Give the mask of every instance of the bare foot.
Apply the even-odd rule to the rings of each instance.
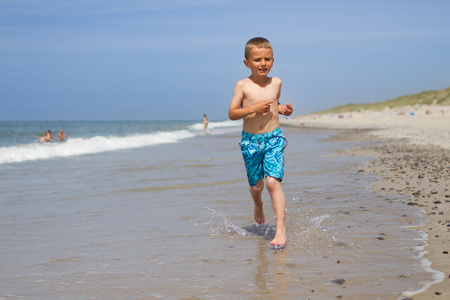
[[[258,206],[255,202],[254,215],[254,217],[255,221],[259,224],[264,224],[265,222],[265,217],[263,209],[263,205],[261,201],[261,204],[258,204]]]
[[[285,245],[287,240],[287,235],[286,237],[285,231],[277,231],[275,236],[273,240],[269,243],[272,245],[274,245],[276,249],[283,249]]]

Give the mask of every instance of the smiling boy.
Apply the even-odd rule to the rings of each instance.
[[[279,113],[288,116],[292,114],[293,108],[289,103],[284,106],[279,103],[282,82],[280,78],[268,76],[274,61],[272,46],[266,38],[257,37],[250,40],[246,43],[244,64],[250,69],[252,74],[247,78],[238,81],[235,87],[229,110],[229,119],[234,120],[243,119],[243,126],[242,137],[240,145],[245,164],[251,195],[255,205],[254,212],[254,219],[259,224],[265,224],[265,218],[261,196],[264,188],[264,177],[266,181],[266,185],[269,192],[276,221],[276,233],[274,238],[270,243],[277,248],[284,248],[287,239],[285,224],[285,196],[281,186],[281,182],[284,174],[284,149],[286,145],[286,140],[279,127]]]

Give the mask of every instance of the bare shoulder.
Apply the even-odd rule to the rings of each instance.
[[[282,81],[281,78],[277,77],[272,77],[272,84],[279,85],[281,86],[282,85]]]
[[[236,84],[236,87],[243,88],[247,86],[251,83],[251,80],[248,78],[243,79],[239,80]]]

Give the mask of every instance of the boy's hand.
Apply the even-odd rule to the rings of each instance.
[[[279,104],[279,113],[286,116],[290,116],[292,114],[293,110],[293,108],[291,104],[289,103],[287,103],[286,106],[284,106],[281,104]]]
[[[263,100],[262,100],[254,104],[254,111],[258,113],[265,113],[269,112],[271,104],[273,103],[273,101]]]

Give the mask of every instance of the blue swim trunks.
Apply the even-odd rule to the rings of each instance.
[[[250,134],[243,131],[240,145],[247,172],[248,181],[251,186],[255,186],[258,180],[262,179],[266,176],[270,176],[282,180],[284,173],[284,152],[287,142],[279,127],[271,132],[260,134]]]

